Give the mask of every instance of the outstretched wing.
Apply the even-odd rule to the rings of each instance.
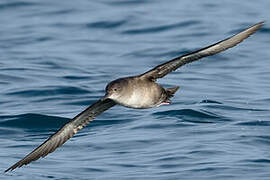
[[[141,75],[139,76],[141,77],[150,79],[154,81],[158,78],[162,78],[163,77],[169,73],[186,64],[197,60],[204,57],[214,55],[238,44],[255,32],[264,24],[264,22],[260,22],[235,35],[216,43],[196,51],[173,59],[152,69]]]
[[[107,99],[103,100],[100,100],[90,106],[71,120],[67,123],[54,134],[51,136],[42,144],[35,149],[21,160],[16,163],[5,171],[6,172],[10,170],[13,170],[18,167],[29,164],[29,163],[38,159],[41,157],[45,157],[48,154],[54,151],[63,144],[81,129],[87,125],[90,122],[98,115],[110,108],[116,104],[113,100]]]

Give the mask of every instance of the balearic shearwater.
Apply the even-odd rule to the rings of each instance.
[[[43,143],[22,159],[7,169],[5,172],[20,167],[47,155],[62,145],[75,134],[93,120],[98,115],[117,104],[128,107],[138,109],[156,107],[165,104],[169,104],[171,103],[170,99],[178,89],[180,87],[164,88],[156,82],[157,79],[163,77],[169,73],[186,64],[197,60],[204,57],[214,55],[218,53],[234,46],[241,42],[260,28],[265,23],[260,22],[235,35],[211,45],[190,53],[177,57],[154,68],[140,75],[136,76],[121,78],[113,81],[108,84],[106,88],[106,92],[105,96],[87,108],[60,128],[56,133],[52,135]]]

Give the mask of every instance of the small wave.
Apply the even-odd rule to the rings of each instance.
[[[81,168],[80,171],[92,173],[95,172],[99,172],[104,173],[110,171],[103,168],[96,168],[88,167],[86,168]]]
[[[222,104],[224,103],[218,103],[214,102],[212,103],[203,103],[204,105],[202,106],[206,107],[210,107],[216,109],[224,110],[233,111],[252,111],[256,112],[265,111],[269,111],[266,109],[258,109],[254,108],[238,107],[227,105]]]
[[[264,26],[260,29],[261,30],[257,32],[260,33],[264,33],[269,34],[270,32],[270,28],[268,28],[265,26]]]
[[[155,27],[151,27],[138,29],[132,29],[121,32],[124,34],[134,35],[139,34],[143,34],[156,32],[160,32],[169,30],[181,27],[187,27],[201,23],[198,21],[184,21],[186,22],[182,22],[173,24],[159,26]]]
[[[86,24],[87,28],[92,28],[107,29],[116,28],[121,26],[127,22],[126,20],[120,20],[118,21],[102,21],[94,22]]]
[[[70,80],[86,80],[91,78],[89,76],[75,75],[67,75],[62,77],[65,79]]]
[[[248,144],[251,145],[255,147],[256,146],[267,146],[267,148],[270,144],[270,136],[268,135],[242,135],[239,140],[239,142],[242,144],[246,144],[244,145]]]
[[[48,16],[63,15],[72,13],[76,13],[76,10],[71,8],[69,9],[62,9],[60,10],[50,11],[46,13],[43,13],[47,16]]]
[[[203,100],[199,103],[202,104],[222,104],[222,103],[217,101],[206,99],[204,100]]]
[[[146,3],[150,3],[152,1],[141,1],[133,0],[125,1],[119,0],[121,1],[117,0],[119,1],[111,1],[105,2],[108,4],[118,6],[116,7],[123,6],[134,5],[138,5],[142,4],[146,5]]]
[[[87,94],[90,92],[86,90],[81,88],[75,87],[66,86],[58,87],[52,86],[50,87],[46,87],[41,89],[35,90],[36,89],[30,90],[25,90],[17,91],[6,93],[6,95],[14,95],[26,97],[40,96],[44,96],[51,95],[49,96],[56,95],[73,94]]]
[[[253,159],[251,160],[245,160],[248,162],[258,163],[269,164],[270,163],[270,159]]]
[[[270,121],[264,121],[256,120],[258,121],[254,121],[242,122],[236,123],[236,125],[243,126],[270,126]]]
[[[48,130],[48,129],[52,130],[56,130],[58,129],[70,120],[69,118],[60,117],[56,116],[51,116],[39,114],[27,113],[29,114],[24,114],[12,116],[0,116],[0,120],[1,118],[2,120],[0,123],[0,127],[9,128],[32,129],[30,130]],[[128,120],[125,118],[113,118],[113,116],[103,115],[102,119],[98,118],[94,120],[96,121],[91,122],[91,127],[95,127],[102,126],[118,124],[127,123],[131,121],[132,120]]]
[[[26,2],[18,1],[16,2],[12,2],[4,3],[0,5],[0,10],[5,10],[10,9],[8,10],[13,9],[23,7],[36,5],[35,4],[35,3]]]
[[[17,128],[28,129],[43,129],[41,130],[48,129],[56,129],[60,127],[66,123],[69,119],[67,118],[52,116],[43,115],[39,114],[34,114],[28,113],[30,114],[24,114],[13,116],[1,116],[0,118],[5,120],[0,122],[0,126],[3,127]]]
[[[206,111],[207,110],[200,110],[186,109],[183,109],[179,110],[173,110],[158,112],[152,114],[158,116],[162,117],[167,116],[176,117],[185,121],[196,123],[212,123],[216,122],[213,120],[217,120],[228,121],[225,118],[214,113]]]
[[[27,79],[22,77],[17,76],[9,74],[2,74],[1,72],[0,77],[0,78],[2,82],[0,82],[0,83],[7,84],[12,84],[10,83],[16,81],[23,82],[27,82]]]

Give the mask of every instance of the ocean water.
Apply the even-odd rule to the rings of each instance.
[[[235,179],[240,180],[270,180],[270,53],[269,49],[270,39],[270,25],[269,0],[254,1],[238,0],[217,1],[205,0],[171,0],[167,1],[159,0],[106,0],[97,1],[83,0],[77,1],[67,0],[63,1],[9,0],[0,0],[0,7],[0,172],[0,179],[36,179],[78,180],[95,179],[137,179],[172,180],[178,179],[191,180],[199,179],[208,180]],[[120,77],[140,74],[159,64],[178,56],[203,47],[232,35],[262,20],[266,23],[258,32],[236,47],[219,54],[187,65],[159,80],[164,87],[181,86],[176,94],[171,105],[141,110],[115,106],[98,117],[61,147],[46,157],[8,173],[2,172],[22,158],[40,144],[63,124],[104,95],[104,88],[108,82]]]

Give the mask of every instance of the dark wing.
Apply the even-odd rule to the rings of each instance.
[[[48,154],[54,151],[54,150],[62,145],[75,134],[81,129],[87,125],[90,122],[98,115],[115,105],[115,102],[109,99],[104,99],[106,100],[100,100],[90,106],[71,120],[67,123],[54,134],[51,136],[42,144],[35,149],[21,160],[16,163],[5,171],[6,172],[10,170],[13,170],[18,167],[29,164],[29,163],[38,159],[41,157],[45,157]]]
[[[169,73],[186,64],[197,60],[204,57],[214,55],[218,53],[234,46],[238,44],[255,32],[264,24],[264,22],[260,22],[241,32],[235,35],[216,43],[196,51],[179,57],[173,59],[152,69],[141,75],[140,76],[140,77],[155,80],[158,78],[162,78],[163,77]]]

